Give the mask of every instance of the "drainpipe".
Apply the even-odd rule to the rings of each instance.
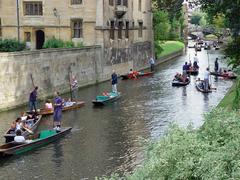
[[[16,0],[17,10],[17,35],[18,43],[20,43],[20,24],[19,21],[20,23],[19,16],[19,0]]]

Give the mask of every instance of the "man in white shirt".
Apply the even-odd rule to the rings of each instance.
[[[207,91],[209,90],[209,79],[210,75],[209,68],[207,68],[204,74],[204,90]]]
[[[16,136],[14,137],[14,141],[18,143],[24,143],[26,141],[24,136],[21,135],[21,130],[17,130],[16,132]]]

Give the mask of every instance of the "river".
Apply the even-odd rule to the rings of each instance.
[[[161,137],[166,131],[170,123],[174,122],[185,128],[190,123],[196,128],[200,127],[203,123],[203,114],[209,111],[216,106],[226,93],[233,83],[229,81],[211,79],[217,90],[209,94],[203,94],[197,91],[194,84],[196,77],[192,77],[190,86],[177,88],[171,86],[171,81],[176,72],[180,72],[183,64],[188,58],[190,53],[192,58],[194,54],[193,49],[189,49],[188,54],[158,66],[153,77],[147,77],[137,80],[119,81],[118,88],[122,94],[122,98],[118,101],[110,105],[100,108],[94,108],[90,102],[98,94],[111,88],[109,82],[81,89],[79,93],[82,100],[86,101],[86,106],[78,110],[64,113],[63,116],[63,122],[64,126],[73,126],[72,133],[59,141],[29,153],[0,160],[0,179],[84,179],[93,179],[97,176],[109,175],[114,172],[125,174],[132,172],[143,161],[143,147],[140,138],[153,139]],[[20,112],[26,109],[26,106],[18,109],[1,113],[0,128],[0,134],[3,134]],[[203,70],[208,66],[208,57],[206,51],[198,52],[201,71],[199,76],[202,77]],[[216,57],[220,57],[220,66],[226,66],[219,51],[209,51],[210,64],[213,70],[213,64]],[[52,124],[52,116],[43,119],[39,129],[43,129],[50,128]],[[1,138],[2,143],[5,138]]]

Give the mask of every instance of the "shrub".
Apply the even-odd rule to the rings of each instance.
[[[43,46],[44,49],[53,48],[73,48],[75,47],[73,42],[71,41],[66,41],[66,42],[60,39],[57,39],[53,37],[53,38],[46,40]],[[82,42],[80,43],[79,44],[78,42],[77,47],[82,47],[84,46]]]
[[[76,47],[80,48],[84,47],[84,46],[83,42],[78,42]]]
[[[46,40],[43,46],[44,49],[51,48],[63,48],[64,46],[64,41],[59,39],[57,39],[53,37],[53,38]]]
[[[25,49],[25,43],[23,42],[19,42],[15,39],[0,39],[0,52],[10,52],[21,51]]]
[[[66,41],[64,46],[66,47],[64,48],[73,48],[74,47],[74,43],[71,41]]]

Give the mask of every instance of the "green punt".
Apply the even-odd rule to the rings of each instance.
[[[25,143],[20,143],[12,142],[4,144],[0,146],[0,156],[15,155],[21,154],[26,152],[31,151],[38,148],[46,145],[61,138],[70,132],[72,128],[70,127],[66,127],[68,128],[62,128],[62,130],[57,132],[56,130],[44,130],[39,133],[34,135],[33,137],[28,139],[29,140],[31,140],[31,142]]]
[[[92,101],[92,103],[96,106],[100,106],[105,105],[109,103],[111,103],[117,100],[121,97],[121,93],[120,92],[116,93],[112,92],[107,96],[97,96],[95,100]]]

